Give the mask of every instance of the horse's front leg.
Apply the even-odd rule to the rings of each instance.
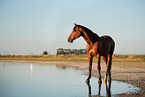
[[[87,84],[91,83],[90,82],[91,75],[92,67],[92,63],[93,57],[91,56],[87,57],[89,58],[89,70],[88,77],[86,81]]]

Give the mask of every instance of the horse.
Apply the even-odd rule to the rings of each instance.
[[[99,83],[103,82],[101,80],[101,74],[100,69],[101,71],[100,62],[101,57],[102,55],[105,62],[107,65],[106,75],[104,79],[105,80],[106,80],[108,76],[108,81],[111,82],[111,74],[110,69],[111,71],[112,58],[115,46],[115,43],[113,39],[109,36],[105,35],[100,37],[96,34],[86,27],[82,26],[83,25],[73,24],[75,25],[72,31],[72,32],[68,38],[68,42],[71,43],[73,43],[73,41],[81,36],[82,36],[87,43],[86,50],[88,54],[89,65],[89,69],[88,78],[86,79],[86,83],[88,84],[90,83],[92,67],[92,61],[94,56],[97,57],[98,66],[97,67],[99,75],[99,79],[98,81]]]

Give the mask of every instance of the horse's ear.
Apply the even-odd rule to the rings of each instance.
[[[76,25],[78,24],[74,23],[75,26],[78,26]]]

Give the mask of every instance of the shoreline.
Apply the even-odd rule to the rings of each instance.
[[[122,81],[128,83],[135,85],[135,86],[140,88],[142,90],[138,93],[128,94],[129,93],[124,94],[120,94],[116,96],[135,96],[133,97],[139,96],[137,97],[144,96],[145,94],[145,62],[113,62],[111,71],[112,73],[112,80]],[[56,65],[56,66],[64,68],[69,67],[73,67],[74,69],[87,70],[88,70],[88,62],[71,62],[55,61],[33,61],[17,60],[0,60],[0,62],[21,62],[38,63],[47,63]],[[97,77],[98,77],[97,65],[96,64],[98,63],[94,62],[93,63],[92,72],[92,76]],[[106,71],[106,65],[105,63],[101,63],[101,74],[103,79]]]
[[[88,62],[88,58],[87,54],[84,54],[80,55],[0,55],[0,60],[17,60],[32,61],[55,61],[70,62]],[[145,54],[141,55],[126,55],[114,54],[113,57],[113,62],[145,62]],[[96,62],[97,62],[97,58],[93,58],[93,61]],[[104,62],[102,56],[101,58],[101,62]]]

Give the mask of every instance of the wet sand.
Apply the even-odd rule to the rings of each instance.
[[[140,88],[141,89],[143,90],[138,93],[130,94],[120,94],[116,96],[122,97],[120,96],[131,97],[129,96],[138,97],[144,97],[145,93],[145,62],[113,62],[111,71],[112,73],[112,80],[116,80],[125,82],[130,83]],[[86,70],[84,71],[88,72],[88,62],[58,62],[54,61],[56,62],[51,61],[53,62],[45,61],[24,61],[18,60],[14,62],[31,62],[31,63],[35,62],[46,63],[53,64],[59,67],[64,68],[68,67],[72,67],[76,69]],[[93,69],[92,67],[93,73],[92,71],[92,76],[97,77],[98,77],[97,63],[95,63],[97,62],[93,63]],[[102,78],[104,78],[106,71],[106,65],[105,63],[101,63],[101,70]],[[11,62],[15,60],[10,60]]]

